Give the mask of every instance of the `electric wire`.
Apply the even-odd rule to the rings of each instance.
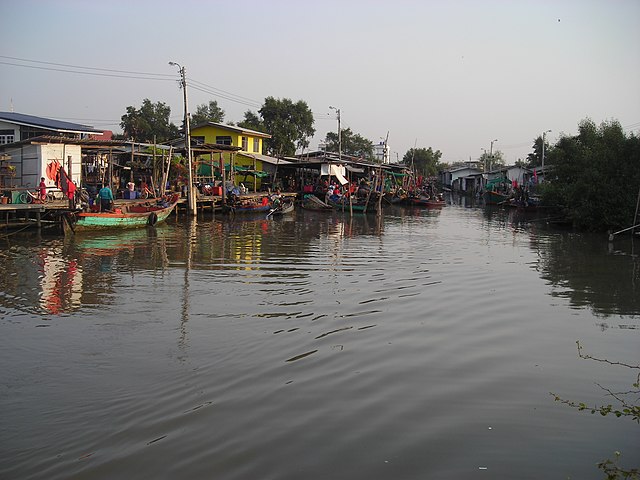
[[[117,73],[123,73],[135,75],[156,76],[162,77],[175,78],[174,74],[162,73],[155,73],[131,71],[113,69],[109,69],[97,67],[90,67],[67,64],[34,60],[26,59],[15,57],[0,55],[0,58],[2,58],[24,62],[56,66],[61,67],[67,67],[77,69],[82,69],[99,71]],[[11,64],[11,65],[24,66],[28,65]]]
[[[23,65],[4,61],[0,61],[0,64],[41,70],[54,71],[66,73],[70,73],[102,77],[122,78],[143,80],[164,81],[176,81],[175,78],[155,78],[151,76],[123,75],[119,74],[87,71],[87,72],[48,67],[32,65]],[[153,76],[157,74],[149,74]]]
[[[190,77],[186,79],[189,81],[189,86],[198,86],[203,89],[208,89],[214,92],[219,92],[220,95],[226,95],[227,97],[234,98],[240,101],[247,102],[257,105],[259,105],[259,101],[246,97],[232,93],[196,80]]]

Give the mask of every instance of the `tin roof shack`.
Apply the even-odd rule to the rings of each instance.
[[[56,162],[63,166],[73,181],[79,185],[81,178],[81,149],[80,142],[90,135],[101,135],[102,131],[83,125],[13,112],[0,112],[0,153],[11,155],[10,165],[15,168],[15,175],[14,179],[17,186],[33,188],[39,184],[41,177],[45,177],[47,186],[52,188],[55,184],[55,177],[51,178],[51,165]]]
[[[297,156],[298,162],[287,166],[297,169],[297,174],[299,189],[306,193],[317,192],[322,178],[328,176],[336,180],[343,185],[347,183],[358,184],[362,179],[370,181],[379,174],[388,179],[384,184],[390,187],[399,186],[403,183],[403,178],[407,176],[408,170],[404,164],[380,164],[364,160],[359,157],[322,151],[316,152],[310,152]]]
[[[472,194],[481,189],[483,184],[482,172],[477,168],[470,166],[464,166],[457,168],[453,168],[442,173],[442,182],[445,187],[451,188],[451,190],[467,194]]]

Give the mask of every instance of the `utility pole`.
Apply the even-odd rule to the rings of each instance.
[[[188,105],[187,88],[185,68],[178,63],[170,61],[169,65],[178,67],[181,77],[181,83],[183,91],[184,103],[185,144],[188,167],[188,182],[189,184],[187,192],[188,208],[194,217],[197,213],[195,198],[195,191],[193,187],[192,158],[190,142],[190,124],[188,110]]]
[[[336,110],[337,114],[338,130],[338,138],[339,160],[341,163],[341,113],[340,109],[332,106],[328,108]]]
[[[544,169],[545,151],[545,139],[546,133],[550,133],[551,131],[552,130],[548,130],[543,132],[542,136],[542,140],[541,159],[541,168],[543,173],[544,173]]]
[[[492,166],[491,164],[493,159],[493,153],[492,155],[493,148],[493,144],[499,140],[495,139],[491,141],[490,149],[489,162],[489,170],[491,170]]]

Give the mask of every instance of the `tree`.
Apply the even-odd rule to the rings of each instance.
[[[195,126],[208,122],[221,123],[224,121],[225,111],[218,106],[217,101],[213,100],[206,104],[201,104],[196,107],[196,112],[191,116],[190,123]]]
[[[491,154],[485,151],[478,159],[481,164],[486,166],[487,170],[491,171],[495,168],[505,166],[506,163],[503,157],[503,153],[497,149]]]
[[[527,161],[520,158],[515,162],[515,166],[517,167],[524,168],[528,168],[528,163]]]
[[[158,142],[164,142],[169,140],[178,136],[178,129],[174,124],[169,121],[171,110],[169,106],[162,102],[153,103],[148,99],[144,99],[140,110],[130,105],[126,109],[126,114],[122,116],[120,125],[124,132],[125,138],[129,138],[139,142],[151,142],[155,139]]]
[[[244,128],[266,133],[266,130],[264,124],[258,114],[255,113],[249,110],[244,113],[244,121],[238,122],[237,126]]]
[[[273,155],[294,155],[297,149],[308,147],[310,138],[315,134],[313,115],[306,102],[300,100],[294,104],[290,99],[276,99],[272,97],[267,97],[259,112],[264,128],[272,137],[266,141],[267,151]]]
[[[428,149],[420,148],[416,149],[412,148],[406,152],[403,158],[403,163],[414,167],[416,172],[420,175],[427,176],[432,176],[437,175],[439,168],[439,161],[442,155],[442,153],[438,150],[434,151],[430,146]]]
[[[365,138],[358,134],[354,134],[350,128],[345,129],[341,129],[340,143],[336,132],[328,132],[325,137],[326,151],[339,152],[339,142],[341,145],[341,152],[345,154],[365,158],[369,160],[373,160],[373,142]]]
[[[578,228],[587,230],[600,231],[624,228],[632,225],[640,182],[640,138],[632,133],[626,135],[618,121],[603,122],[598,127],[591,119],[586,119],[579,123],[577,136],[562,136],[545,159],[545,166],[550,166],[545,176],[545,181],[541,186],[543,201],[547,204],[561,206],[567,217]]]
[[[538,136],[535,140],[532,147],[533,151],[527,155],[527,168],[534,168],[542,165],[543,136]],[[545,137],[544,142],[544,146],[545,158],[550,154],[551,147]]]

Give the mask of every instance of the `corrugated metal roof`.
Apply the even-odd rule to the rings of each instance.
[[[271,135],[266,133],[253,130],[237,126],[227,125],[219,123],[211,122],[206,122],[191,127],[192,131],[199,128],[207,126],[211,126],[236,132],[241,133],[245,133],[249,135],[265,138],[271,138]]]
[[[21,125],[37,127],[45,129],[63,132],[86,133],[102,133],[102,131],[89,126],[68,122],[29,115],[13,112],[0,112],[0,120]]]
[[[46,143],[58,144],[79,145],[85,147],[117,147],[128,144],[124,141],[116,140],[99,140],[91,138],[80,139],[61,136],[45,135],[30,138],[8,144],[4,144],[0,145],[0,149],[14,148],[19,145],[38,144],[48,144]]]
[[[269,156],[255,153],[238,152],[238,155],[256,159],[270,164],[277,165],[275,164],[284,165],[291,164],[292,162],[274,157]]]

